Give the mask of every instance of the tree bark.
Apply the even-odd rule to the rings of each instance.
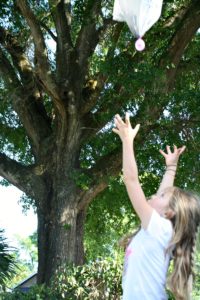
[[[76,265],[80,265],[84,264],[85,260],[84,245],[84,227],[86,216],[86,208],[79,211],[76,218],[76,233],[75,250],[75,261],[74,261]]]
[[[70,263],[81,264],[84,262],[83,240],[83,226],[85,218],[85,211],[78,212],[77,207],[77,188],[73,182],[67,184],[67,186],[61,189],[51,188],[46,198],[42,199],[42,203],[38,209],[38,258],[39,265],[38,270],[38,283],[44,283],[49,284],[52,277],[60,267]],[[64,188],[68,188],[64,192]]]

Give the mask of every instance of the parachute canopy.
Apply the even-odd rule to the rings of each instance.
[[[142,38],[147,31],[152,27],[155,22],[157,22],[161,14],[163,0],[115,0],[114,3],[113,15],[113,19],[120,22],[126,22],[134,36],[138,38],[135,45],[137,50],[141,51],[145,48],[145,44]]]

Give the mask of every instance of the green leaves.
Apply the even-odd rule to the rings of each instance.
[[[14,273],[15,274],[16,272],[16,262],[13,253],[13,249],[10,248],[8,244],[5,237],[4,236],[4,230],[0,229],[0,291],[4,290],[6,286],[7,280],[11,279]]]
[[[120,253],[120,249],[118,245],[118,241],[123,235],[135,230],[135,229],[139,223],[139,221],[134,212],[123,183],[120,177],[116,178],[110,178],[109,183],[109,187],[102,193],[90,204],[85,225],[85,236],[84,241],[86,257],[87,261],[93,260],[97,257],[101,257],[113,255]]]
[[[121,277],[122,267],[121,260],[116,256],[110,258],[102,259],[91,262],[86,265],[78,267],[71,267],[67,266],[58,271],[56,277],[54,281],[55,291],[61,295],[61,299],[66,299],[70,300],[77,299],[83,299],[87,300],[96,299],[120,299],[121,289]]]
[[[82,266],[76,267],[72,265],[71,266],[67,265],[57,271],[57,273],[49,288],[45,287],[44,285],[32,287],[28,293],[23,293],[16,291],[13,293],[0,294],[2,300],[41,300],[45,299],[52,300],[97,300],[120,300],[122,292],[121,285],[122,267],[122,259],[116,255],[102,259],[98,259]],[[199,285],[199,273],[196,279],[197,284],[193,292],[193,299],[198,300],[200,295],[198,287]],[[168,291],[169,300],[174,300],[173,295]]]
[[[92,179],[88,174],[84,173],[84,169],[83,171],[79,170],[73,170],[75,171],[71,172],[70,178],[74,180],[75,184],[83,190],[88,190],[92,181]]]

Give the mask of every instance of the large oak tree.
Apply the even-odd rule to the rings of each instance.
[[[0,6],[0,118],[1,138],[0,175],[21,190],[35,202],[38,218],[38,250],[39,254],[38,283],[48,283],[58,266],[70,261],[78,265],[84,262],[83,236],[85,219],[88,206],[94,198],[107,188],[110,176],[117,176],[121,168],[121,157],[120,144],[111,132],[112,116],[118,112],[123,114],[126,109],[131,111],[133,124],[140,122],[143,126],[137,140],[137,148],[142,149],[149,147],[145,140],[155,143],[158,139],[158,132],[163,140],[167,140],[169,129],[178,141],[185,141],[189,138],[195,142],[199,135],[198,118],[199,110],[198,106],[200,63],[199,57],[200,41],[198,30],[200,26],[200,0],[164,0],[162,16],[158,23],[146,35],[146,50],[142,53],[137,53],[134,48],[134,39],[125,24],[117,23],[112,20],[113,1],[96,0],[46,0],[38,1],[26,0],[8,1],[2,0]],[[190,156],[186,156],[191,163]]]

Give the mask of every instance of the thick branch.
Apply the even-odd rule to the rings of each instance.
[[[37,186],[37,190],[41,189],[41,191],[44,191],[44,188],[43,183],[39,176],[37,176],[34,172],[34,168],[32,167],[28,167],[24,166],[16,161],[7,157],[5,154],[0,153],[0,175],[12,184],[24,192],[31,197],[35,199],[37,199],[36,195],[34,193],[35,186]]]
[[[20,84],[16,74],[16,83],[17,81],[19,86],[22,82],[23,88],[23,93],[22,95],[21,93],[22,99],[25,94],[27,99],[29,95],[36,99],[40,101],[40,107],[43,107],[42,103],[39,98],[40,98],[40,92],[38,87],[36,83],[36,79],[33,72],[32,67],[29,62],[25,54],[24,53],[25,49],[19,45],[17,38],[12,35],[9,31],[4,29],[5,28],[0,27],[0,42],[10,55],[12,59],[13,64],[19,73],[21,78],[21,82]],[[45,107],[41,108],[43,109],[45,119],[47,119],[47,115],[45,111]],[[11,75],[11,70],[9,72]],[[13,71],[15,72],[14,68]]]
[[[167,49],[167,52],[163,55],[163,59],[161,59],[160,63],[160,67],[164,67],[164,66],[168,65],[169,69],[167,72],[166,88],[167,90],[172,88],[176,73],[178,66],[185,49],[191,41],[200,26],[200,0],[193,1],[186,12],[182,17],[179,24],[177,29]]]
[[[83,23],[77,39],[76,46],[78,53],[79,57],[80,65],[83,65],[84,63],[90,55],[92,49],[97,42],[96,40],[97,39],[96,32],[97,34],[96,26],[97,18],[100,14],[101,10],[101,1],[94,1],[92,6],[87,8],[85,15],[86,15],[85,18],[84,23]],[[94,37],[95,39],[95,40],[92,44],[94,45],[91,45],[91,39],[92,41]]]
[[[36,57],[37,61],[36,66],[37,64],[38,73],[41,80],[45,89],[50,96],[52,96],[55,106],[60,114],[63,115],[64,109],[63,103],[60,100],[59,95],[59,91],[54,78],[51,72],[48,60],[47,51],[43,35],[41,29],[37,20],[35,16],[29,6],[26,0],[17,0],[17,3],[30,28],[33,38],[35,46]]]
[[[5,55],[1,48],[0,49],[0,74],[1,76],[4,80],[8,88],[13,90],[14,88],[15,92],[21,92],[23,88],[17,76],[13,67],[8,60]]]
[[[108,185],[108,182],[104,181],[102,181],[93,186],[89,191],[83,193],[80,197],[80,201],[78,205],[78,211],[80,211],[86,208],[95,197],[100,193],[105,190]]]
[[[95,105],[96,104],[105,84],[108,77],[101,73],[94,76],[94,79],[90,79],[83,90],[83,103],[81,109],[81,115],[84,115],[88,113]],[[117,23],[113,29],[113,31],[110,37],[110,40],[112,40],[112,45],[109,50],[106,56],[105,60],[109,60],[113,55],[121,32],[123,27],[123,23]]]
[[[163,27],[166,28],[170,27],[171,29],[171,27],[176,25],[185,14],[188,8],[184,6],[182,7],[172,16],[171,16],[168,18],[167,19],[164,24]]]
[[[2,45],[8,52],[11,55],[14,66],[15,66],[19,73],[22,81],[23,84],[24,82],[24,87],[27,88],[27,91],[30,91],[30,88],[32,88],[34,84],[34,77],[33,73],[32,68],[24,53],[25,50],[23,48],[19,43],[17,39],[17,37],[12,36],[10,32],[1,27],[0,28],[0,42]]]
[[[73,46],[71,38],[70,30],[71,20],[70,9],[69,11],[70,2],[69,0],[65,1],[63,0],[59,1],[55,0],[49,0],[50,4],[52,8],[51,10],[55,25],[57,34],[57,67],[58,81],[61,82],[65,82],[67,78],[68,78],[70,74],[69,73],[69,67],[71,60],[71,55],[73,51]]]
[[[91,2],[89,0],[89,6],[86,10],[86,15],[77,39],[75,48],[76,48],[77,53],[78,57],[78,62],[79,68],[81,73],[79,75],[83,79],[85,78],[83,77],[87,74],[88,66],[88,60],[89,58],[93,53],[100,39],[101,35],[105,32],[109,25],[113,23],[112,19],[104,19],[103,21],[103,25],[101,26],[97,29],[97,20],[101,13],[101,2],[103,1],[98,0],[100,1],[93,1],[91,6]]]
[[[0,48],[0,74],[4,81],[10,92],[14,110],[18,113],[19,118],[25,129],[33,147],[33,153],[37,156],[39,152],[38,151],[42,144],[45,138],[51,136],[51,125],[40,99],[37,95],[27,94],[27,92],[21,84],[16,74],[14,69]]]
[[[103,98],[98,100],[100,100],[98,111],[93,114],[94,113],[88,113],[88,114],[84,116],[84,125],[83,130],[82,141],[85,141],[90,139],[105,126],[110,120],[110,114],[108,113],[108,117],[106,119],[105,116],[106,113],[110,111],[111,107],[111,105],[109,101],[102,100],[102,99],[106,99],[105,95],[101,97]],[[113,117],[121,109],[124,103],[126,103],[126,99],[130,99],[130,94],[128,90],[124,89],[123,85],[120,82],[119,84],[114,85],[113,90],[115,90],[115,94],[112,96],[112,100],[114,104],[112,107],[112,111]],[[109,89],[108,92],[109,94]]]
[[[93,168],[89,170],[89,174],[91,178],[95,178],[92,186],[89,190],[82,193],[80,197],[80,200],[78,208],[81,210],[82,209],[92,201],[96,195],[105,189],[108,185],[108,180],[110,176],[116,176],[119,174],[121,166],[121,155],[122,157],[121,150],[120,152],[117,148],[114,152],[110,153],[106,156],[101,158]]]
[[[80,114],[83,116],[89,112],[95,105],[97,103],[98,99],[107,79],[107,76],[106,76],[101,73],[99,73],[93,78],[95,79],[90,79],[86,84],[82,92],[83,101],[81,111],[80,109]]]

